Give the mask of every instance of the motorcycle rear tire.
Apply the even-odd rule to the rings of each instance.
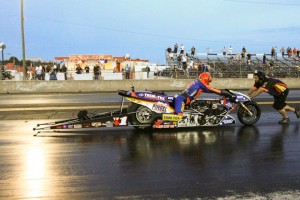
[[[245,102],[244,104],[253,114],[253,116],[250,116],[247,110],[245,110],[241,105],[239,108],[237,112],[237,115],[238,119],[242,124],[247,125],[252,125],[256,123],[260,118],[261,114],[261,110],[259,106],[256,102],[250,101],[249,102]]]
[[[135,103],[131,103],[128,107],[128,113],[132,113],[129,116],[129,122],[136,128],[146,128],[150,127],[151,123],[152,111],[148,108],[142,105],[137,104]]]

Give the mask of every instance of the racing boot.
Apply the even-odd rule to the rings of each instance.
[[[295,110],[295,112],[294,112],[299,120],[300,116],[300,108],[298,107],[296,107]]]
[[[281,120],[277,122],[280,124],[289,124],[290,122],[289,118],[284,118]]]

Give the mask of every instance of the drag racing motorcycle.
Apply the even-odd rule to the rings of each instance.
[[[162,92],[142,91],[135,91],[133,85],[131,91],[119,90],[118,93],[122,98],[120,109],[114,111],[101,113],[97,114],[89,113],[85,110],[79,111],[76,118],[69,119],[41,124],[37,124],[37,127],[33,128],[34,131],[39,131],[35,136],[41,131],[50,130],[59,130],[63,129],[65,131],[75,129],[110,127],[117,127],[132,126],[139,129],[152,128],[171,128],[190,127],[213,126],[221,126],[231,124],[236,124],[236,119],[228,114],[237,109],[237,117],[240,122],[245,125],[251,125],[256,123],[259,119],[261,115],[261,110],[257,103],[251,100],[248,95],[232,90],[226,90],[230,95],[230,97],[221,96],[219,99],[197,99],[192,101],[184,110],[183,116],[179,116],[174,113],[174,106],[175,96],[169,96]],[[129,103],[126,109],[125,103]]]
[[[221,99],[197,99],[192,101],[185,109],[182,117],[180,117],[174,113],[174,103],[175,97],[166,95],[167,94],[148,91],[139,91],[135,92],[133,87],[131,91],[118,91],[118,94],[124,97],[131,102],[127,110],[129,117],[129,121],[135,128],[169,128],[186,127],[209,126],[217,126],[222,125],[233,124],[237,121],[228,114],[237,108],[237,117],[240,122],[245,125],[251,125],[256,123],[259,119],[261,115],[261,111],[260,108],[256,102],[252,101],[248,95],[232,90],[225,89],[233,98],[222,97]]]

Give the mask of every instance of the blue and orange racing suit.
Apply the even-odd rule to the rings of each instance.
[[[182,117],[185,106],[189,104],[192,100],[197,99],[199,95],[203,92],[208,93],[215,93],[220,95],[221,94],[221,90],[217,89],[214,88],[205,83],[202,82],[197,78],[190,84],[188,88],[181,93],[182,94],[175,95],[175,106],[174,104],[175,113]]]

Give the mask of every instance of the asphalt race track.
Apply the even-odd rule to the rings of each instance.
[[[293,113],[289,113],[291,121],[289,125],[276,124],[280,117],[271,107],[268,97],[260,99],[263,112],[260,121],[253,126],[244,126],[239,123],[223,127],[208,127],[193,129],[184,129],[141,131],[136,130],[132,127],[120,128],[101,128],[90,130],[81,130],[69,132],[44,132],[34,136],[36,132],[32,130],[37,124],[75,116],[78,110],[86,107],[93,112],[112,109],[116,109],[115,96],[106,94],[101,104],[94,104],[99,96],[93,95],[85,97],[74,94],[74,98],[62,95],[46,95],[18,96],[10,95],[0,98],[0,102],[9,102],[6,106],[2,105],[0,109],[0,199],[279,199],[300,199],[300,139],[299,120]],[[291,95],[292,106],[298,104],[297,91]],[[65,101],[71,101],[70,98],[74,104],[63,107]],[[235,113],[231,114],[236,117]]]

